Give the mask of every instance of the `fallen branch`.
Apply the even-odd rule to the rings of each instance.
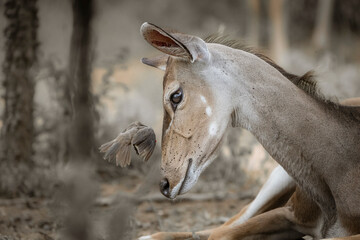
[[[241,200],[246,199],[250,199],[255,197],[253,193],[248,192],[240,194],[230,194],[226,192],[212,192],[208,193],[190,193],[186,195],[180,196],[176,200],[183,201],[203,201],[214,200],[235,199]],[[169,200],[159,193],[153,193],[140,198],[139,201],[144,201],[148,200],[158,202],[164,201],[168,201]]]
[[[101,197],[96,200],[94,204],[101,206],[107,206],[116,203],[125,198],[130,200],[136,203],[136,204],[140,204],[145,201],[161,202],[170,200],[159,193],[153,193],[140,197],[136,197],[132,194],[123,191],[119,191],[119,192],[113,195],[105,197]],[[240,194],[223,192],[212,192],[208,193],[190,193],[184,196],[180,196],[175,200],[180,201],[202,201],[217,200],[232,199],[237,200],[252,199],[256,196],[251,192],[244,192]]]

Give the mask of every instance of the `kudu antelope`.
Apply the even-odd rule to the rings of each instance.
[[[197,37],[179,33],[166,31],[150,23],[144,23],[141,27],[141,33],[147,42],[165,54],[151,59],[144,58],[142,63],[164,70],[163,95],[164,114],[162,142],[162,157],[161,170],[164,177],[160,184],[161,192],[167,197],[172,199],[189,191],[196,182],[200,174],[216,157],[226,129],[229,125],[248,129],[280,165],[274,170],[254,201],[226,223],[217,228],[196,233],[201,239],[300,239],[307,234],[317,239],[328,237],[341,237],[338,239],[360,239],[360,225],[360,106],[346,106],[324,100],[316,89],[316,83],[309,73],[299,77],[288,73],[265,56],[239,46],[237,42],[221,37],[210,37],[204,41]],[[193,234],[189,232],[181,232],[167,233],[163,232],[139,238],[143,240],[152,239],[185,239],[192,238]],[[135,137],[131,136],[129,142],[137,142]],[[141,140],[145,135],[153,136],[151,132],[142,135]],[[137,133],[142,125],[136,125]]]
[[[164,178],[161,182],[161,191],[167,198],[173,198],[190,190],[197,180],[200,174],[214,159],[222,141],[226,128],[230,125],[248,129],[280,165],[273,173],[253,203],[236,216],[219,228],[197,233],[201,237],[215,239],[298,239],[305,235],[310,235],[317,239],[327,237],[342,237],[360,234],[360,108],[355,106],[344,106],[324,100],[316,90],[315,82],[310,74],[299,77],[286,72],[265,56],[240,47],[233,41],[229,41],[221,37],[213,37],[204,41],[197,37],[175,32],[168,32],[152,24],[144,23],[141,28],[141,32],[147,42],[166,54],[152,59],[142,59],[145,64],[165,70],[163,89],[164,118],[163,125],[161,170]],[[191,237],[192,233],[158,233],[141,239],[185,239]]]

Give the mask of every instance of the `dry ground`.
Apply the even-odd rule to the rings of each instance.
[[[215,194],[212,192],[201,192],[202,185],[206,183],[201,181],[197,184],[197,192],[186,195],[182,198],[174,201],[171,201],[160,195],[155,186],[152,186],[150,193],[142,197],[135,206],[134,215],[130,224],[134,230],[130,238],[138,237],[144,235],[148,235],[160,231],[195,231],[214,227],[224,222],[239,211],[246,204],[250,201],[253,196],[253,192],[247,191],[241,192],[236,190],[237,186],[229,186],[228,188],[220,190]],[[23,239],[42,239],[46,240],[55,239],[63,239],[61,234],[64,228],[64,223],[57,214],[56,205],[53,199],[41,198],[20,198],[16,199],[0,199],[0,240]],[[112,223],[116,228],[117,224],[120,230],[121,228],[122,220],[128,217],[129,212],[123,211],[126,206],[125,196],[131,196],[141,184],[141,179],[128,176],[111,183],[101,183],[100,188],[101,194],[97,197],[91,209],[89,209],[89,215],[92,220],[93,232],[96,232],[93,239],[111,239],[108,226],[111,219],[118,219],[119,222]],[[114,218],[117,213],[118,217]]]

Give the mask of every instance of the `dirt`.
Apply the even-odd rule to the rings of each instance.
[[[52,219],[49,206],[50,202],[48,199],[29,198],[27,199],[0,199],[0,239],[44,239],[46,240],[54,238],[57,227],[56,222]]]
[[[136,217],[140,224],[137,232],[137,236],[148,235],[160,231],[197,231],[212,228],[218,226],[228,220],[232,216],[236,214],[249,200],[237,201],[239,200],[211,200],[209,201],[202,201],[196,202],[192,201],[186,202],[171,202],[153,203],[147,202],[139,206]]]
[[[241,198],[235,197],[233,187],[225,190],[226,195],[220,197],[208,198],[204,200],[191,200],[181,199],[172,201],[160,196],[155,186],[151,191],[149,196],[157,196],[146,200],[142,200],[136,205],[133,219],[131,225],[134,231],[131,238],[136,238],[144,235],[148,235],[160,231],[195,231],[202,230],[218,226],[226,221],[232,216],[239,212],[241,208],[251,200],[249,197]],[[54,200],[46,198],[20,198],[16,199],[0,199],[0,240],[24,239],[45,240],[58,239],[62,239],[62,232],[64,228],[64,224],[56,214]],[[119,208],[124,207],[119,199],[122,194],[132,195],[140,185],[139,181],[129,177],[112,183],[102,183],[100,189],[100,194],[89,212],[93,223],[93,231],[96,232],[94,239],[108,239],[111,234],[107,228],[108,222],[113,216]],[[203,193],[189,193],[195,197]],[[111,199],[109,202],[101,202],[101,200]],[[125,218],[129,216],[120,216],[120,218]],[[208,192],[206,196],[212,196]]]

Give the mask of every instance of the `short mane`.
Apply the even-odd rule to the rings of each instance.
[[[253,48],[249,47],[240,40],[230,38],[228,35],[212,34],[204,39],[205,42],[210,43],[214,43],[224,45],[236,49],[242,50],[253,54],[260,58],[269,64],[280,72],[284,76],[291,81],[291,82],[314,98],[328,104],[332,105],[344,113],[348,114],[356,119],[360,122],[360,107],[356,106],[348,106],[340,105],[325,98],[323,94],[319,91],[315,77],[313,71],[307,71],[304,75],[300,76],[295,75],[288,72],[278,65],[272,60],[268,57],[259,51]]]
[[[314,72],[310,71],[301,76],[294,75],[286,71],[278,65],[271,59],[259,51],[253,48],[249,47],[240,40],[231,39],[230,37],[226,35],[212,34],[204,39],[205,42],[210,43],[215,43],[220,44],[236,49],[242,50],[253,54],[260,58],[269,64],[280,72],[284,76],[301,89],[310,95],[317,99],[321,100],[326,101],[324,96],[319,90],[317,86],[317,82],[314,77]]]

